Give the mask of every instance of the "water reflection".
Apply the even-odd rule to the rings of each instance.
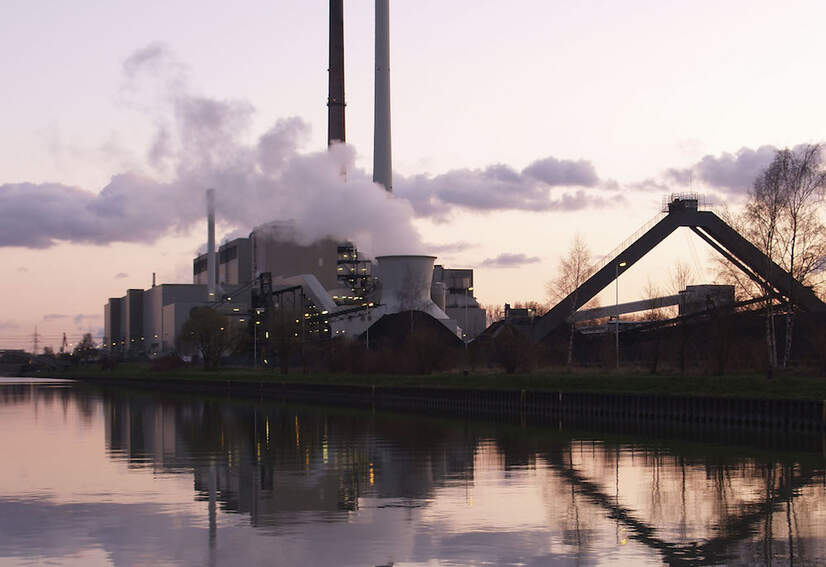
[[[203,397],[93,389],[82,385],[0,384],[0,449],[19,465],[0,469],[0,556],[27,559],[42,557],[74,558],[85,564],[169,563],[174,564],[396,564],[549,564],[807,564],[826,556],[826,491],[823,454],[761,449],[760,438],[751,445],[730,446],[561,431],[547,428]]]

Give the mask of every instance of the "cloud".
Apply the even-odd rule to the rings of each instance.
[[[47,314],[43,316],[43,320],[49,322],[47,321],[52,321],[64,319],[69,317],[69,315],[64,314],[60,314],[52,313],[51,314]]]
[[[583,160],[573,161],[548,157],[536,161],[520,172],[505,164],[498,164],[479,169],[456,169],[436,176],[420,175],[405,177],[397,177],[393,185],[397,195],[408,200],[418,216],[430,216],[443,221],[454,208],[483,212],[509,210],[548,211],[570,211],[603,207],[610,202],[617,203],[623,202],[622,197],[605,198],[593,195],[582,190],[570,191],[571,187],[599,189],[601,183],[591,163]],[[605,188],[612,188],[616,185],[608,181]],[[562,193],[555,191],[557,187],[565,187]]]
[[[113,277],[116,279],[123,279],[128,277],[128,274],[123,272],[119,272]]]
[[[17,268],[17,272],[24,273],[28,272],[29,271],[27,267],[23,266],[21,266]]]
[[[17,322],[12,320],[0,320],[0,330],[12,330],[19,329],[21,325]]]
[[[523,170],[523,175],[533,178],[550,186],[573,186],[594,187],[600,182],[592,163],[585,160],[562,160],[552,157],[547,157],[542,159],[535,161]]]
[[[356,168],[354,148],[344,145],[316,153],[299,153],[308,136],[309,126],[299,118],[280,120],[260,138],[249,143],[247,133],[254,109],[245,101],[213,100],[190,93],[182,67],[162,44],[153,44],[131,55],[124,64],[125,96],[141,92],[144,82],[152,82],[159,92],[155,106],[146,111],[157,125],[157,134],[148,153],[147,166],[150,173],[134,171],[118,173],[97,193],[59,183],[20,183],[0,185],[0,246],[47,248],[61,241],[104,245],[116,242],[152,242],[169,233],[188,230],[205,216],[204,190],[215,187],[218,222],[226,228],[240,227],[246,230],[271,219],[293,220],[302,242],[327,236],[354,239],[367,254],[384,252],[413,253],[422,251],[419,234],[413,225],[414,212],[406,200],[392,198],[363,171]]]
[[[624,204],[624,196],[617,194],[607,198],[599,193],[617,185],[609,180],[600,181],[592,162],[547,156],[518,171],[502,163],[479,169],[457,169],[435,176],[397,176],[393,196],[372,182],[371,175],[355,166],[356,153],[351,146],[338,145],[328,151],[301,152],[309,137],[309,125],[297,116],[279,120],[260,137],[251,140],[248,133],[255,110],[247,101],[210,99],[192,92],[185,68],[164,44],[154,43],[133,53],[124,61],[122,94],[126,103],[143,112],[156,129],[142,170],[127,170],[114,174],[97,193],[61,183],[11,183],[0,185],[0,246],[48,248],[61,241],[102,245],[120,242],[151,243],[168,234],[188,231],[204,218],[204,190],[215,187],[218,221],[223,229],[245,234],[255,226],[274,219],[292,221],[302,242],[328,236],[356,241],[366,253],[413,253],[425,251],[413,219],[427,215],[444,222],[454,210],[485,212],[509,210],[542,211],[573,211]]]
[[[694,181],[700,182],[711,188],[725,193],[738,194],[745,194],[752,188],[755,179],[772,161],[777,151],[776,147],[769,145],[765,145],[754,149],[744,147],[734,153],[724,152],[718,155],[707,155],[701,158],[698,162],[687,168],[678,168],[670,169],[665,172],[666,179],[681,185],[689,185]]]
[[[541,261],[539,257],[528,256],[522,253],[502,253],[495,257],[483,260],[479,265],[483,267],[498,268],[511,268],[523,266],[523,265],[537,263]]]

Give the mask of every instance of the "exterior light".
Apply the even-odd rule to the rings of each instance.
[[[619,267],[624,267],[628,264],[624,261],[619,263]]]
[[[245,322],[245,319],[241,318],[243,319],[239,319],[239,322]]]
[[[328,314],[328,310],[324,310],[320,313],[323,315],[324,315]]]
[[[265,331],[265,338],[268,339],[269,339],[269,331]]]
[[[240,309],[236,307],[237,308],[233,308],[233,312],[239,312],[240,310]]]
[[[256,325],[261,325],[261,321],[256,321]]]

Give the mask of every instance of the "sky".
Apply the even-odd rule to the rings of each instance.
[[[826,124],[819,119],[826,81],[819,71],[826,41],[819,28],[826,6],[818,2],[559,2],[523,0],[512,4],[480,0],[391,2],[391,77],[394,195],[390,200],[371,182],[373,110],[373,2],[345,2],[347,147],[326,152],[327,3],[302,1],[92,2],[54,3],[6,0],[0,20],[0,67],[5,75],[0,104],[6,110],[0,135],[0,257],[4,266],[0,292],[0,348],[31,347],[35,325],[43,343],[58,347],[63,331],[74,343],[83,331],[101,332],[103,304],[128,288],[150,286],[153,271],[161,283],[190,282],[192,256],[205,240],[203,189],[214,185],[218,194],[219,237],[246,233],[256,222],[289,217],[306,227],[308,238],[327,230],[349,238],[370,254],[430,252],[448,267],[476,267],[475,295],[484,304],[546,299],[545,286],[575,234],[580,233],[598,259],[655,216],[669,193],[690,191],[737,210],[757,173],[770,161],[775,149],[826,139]],[[714,281],[705,245],[682,229],[619,279],[619,301],[639,299],[648,278],[668,292],[668,274],[677,258],[694,267],[696,284]],[[617,288],[604,292],[609,303]]]

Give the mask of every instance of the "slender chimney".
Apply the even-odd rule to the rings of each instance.
[[[216,264],[215,241],[215,190],[210,188],[206,190],[207,208],[208,236],[207,251],[208,302],[216,300]]]
[[[329,72],[328,111],[328,147],[336,142],[345,142],[345,107],[344,80],[344,52],[343,29],[343,0],[330,0],[329,17]]]
[[[392,192],[392,168],[390,104],[389,44],[389,0],[376,0],[375,9],[375,92],[373,181],[384,186],[388,192]]]
[[[156,287],[156,274],[154,271],[152,274],[152,286],[153,288]]]

